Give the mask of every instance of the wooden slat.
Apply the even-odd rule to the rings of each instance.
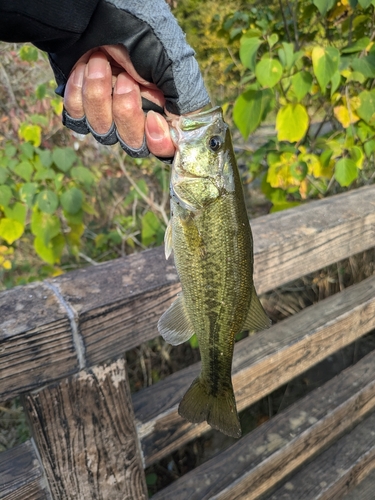
[[[373,470],[366,478],[361,481],[359,485],[352,490],[345,496],[345,500],[374,500],[375,484],[375,470]]]
[[[44,283],[36,283],[23,287],[16,287],[0,295],[0,400],[8,399],[19,394],[20,390],[28,390],[48,382],[52,377],[57,378],[78,371],[78,362],[72,337],[70,321],[66,312],[53,292]]]
[[[252,223],[254,238],[254,252],[255,264],[254,280],[258,293],[264,293],[300,277],[374,246],[375,240],[375,186],[369,186],[298,207],[293,209],[257,218]]]
[[[51,500],[51,496],[46,489],[46,482],[40,464],[30,440],[10,450],[0,454],[0,500]]]
[[[33,326],[29,325],[23,332],[14,333],[12,324],[2,321],[8,309],[22,306],[23,297],[29,294],[30,287],[21,287],[0,294],[0,316],[1,324],[0,351],[1,360],[13,373],[17,373],[11,360],[17,358],[17,335],[24,335],[25,351],[49,349],[48,363],[44,367],[41,359],[42,373],[33,372],[34,362],[28,358],[24,360],[23,370],[28,372],[28,378],[13,381],[0,379],[0,400],[37,386],[42,382],[51,382],[76,370],[116,357],[118,353],[132,348],[157,336],[156,324],[159,317],[174,298],[179,288],[178,278],[171,260],[165,262],[163,248],[157,248],[121,259],[69,273],[51,280],[46,280],[46,286],[52,287],[56,292],[58,300],[68,310],[70,322],[75,324],[76,332],[71,333],[76,345],[82,345],[82,351],[75,354],[80,360],[79,366],[68,362],[62,362],[60,349],[46,344],[54,342],[58,344],[60,335],[65,348],[67,321],[61,326],[58,319],[59,314],[51,310],[39,327],[56,323],[57,329],[51,337],[39,339]],[[347,193],[311,203],[298,208],[261,217],[252,221],[254,238],[255,272],[254,278],[258,292],[263,293],[291,280],[374,246],[375,232],[375,186],[369,186]],[[14,337],[14,344],[10,344],[4,353],[2,338],[10,336]],[[60,306],[56,304],[56,311],[60,311]]]
[[[373,413],[356,427],[349,434],[345,435],[296,474],[289,479],[284,485],[276,490],[272,495],[268,496],[266,500],[294,500],[298,499],[309,500],[330,500],[341,499],[370,473],[375,467],[375,413]],[[371,499],[375,499],[375,489],[373,487]],[[356,500],[363,500],[363,496],[356,495]]]
[[[87,369],[57,383],[24,396],[24,405],[27,412],[34,437],[54,500],[122,500],[126,499],[143,500],[147,499],[147,489],[134,421],[129,384],[127,376],[125,359],[119,359],[108,364]]]
[[[268,394],[336,351],[375,328],[375,275],[343,291],[316,304],[256,335],[248,338],[236,344],[235,348],[233,370],[233,382],[238,409],[242,410]],[[187,368],[148,388],[133,395],[133,400],[139,436],[141,440],[144,457],[147,466],[175,450],[188,441],[210,429],[207,424],[194,425],[187,422],[178,415],[177,410],[179,402],[195,376],[199,373],[199,364]]]
[[[355,365],[345,370],[339,375],[303,398],[241,439],[234,445],[216,457],[190,472],[152,497],[155,500],[174,498],[181,500],[237,500],[241,499],[254,500],[271,491],[299,467],[325,448],[350,429],[375,408],[375,353],[372,352]]]

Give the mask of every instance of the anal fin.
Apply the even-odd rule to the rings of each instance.
[[[164,339],[164,340],[172,345],[178,345],[190,339],[195,332],[187,313],[182,295],[180,295],[160,318],[158,324],[158,329],[160,334]]]
[[[262,305],[259,300],[259,299],[253,286],[252,296],[250,306],[245,322],[243,326],[243,330],[255,331],[262,330],[267,328],[271,325],[271,321],[268,317],[264,310]]]

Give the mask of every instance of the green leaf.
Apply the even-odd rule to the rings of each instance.
[[[57,195],[52,191],[50,190],[43,190],[38,194],[37,199],[37,204],[40,210],[48,214],[53,214],[57,208],[59,203]]]
[[[305,96],[310,91],[312,87],[313,79],[310,73],[306,71],[302,71],[295,74],[291,79],[294,93],[300,102]]]
[[[16,147],[10,144],[7,144],[4,150],[5,154],[8,158],[13,158],[15,155],[17,151]]]
[[[255,72],[257,79],[262,86],[271,88],[275,86],[280,80],[282,76],[283,69],[279,61],[274,59],[263,59],[256,64]]]
[[[328,84],[335,73],[339,67],[339,62],[340,56],[339,52],[336,48],[332,47],[314,47],[312,54],[313,67],[314,73],[318,81],[322,91],[322,93],[325,93]]]
[[[33,62],[37,61],[38,57],[38,52],[37,48],[31,45],[23,45],[20,50],[19,53],[21,59],[25,61],[32,62]]]
[[[34,174],[33,180],[37,181],[38,180],[46,180],[50,179],[51,180],[55,179],[56,175],[55,171],[52,169],[42,169],[44,170],[40,170]]]
[[[259,38],[255,37],[247,37],[246,34],[241,38],[240,45],[240,51],[239,53],[241,62],[245,67],[251,69],[253,72],[255,68],[257,50],[262,43],[262,42]]]
[[[150,473],[146,475],[146,482],[147,486],[152,486],[156,484],[157,480],[157,474],[153,473]]]
[[[67,147],[65,148],[55,148],[52,153],[52,159],[55,164],[61,171],[66,172],[70,169],[77,158],[75,151],[71,148]]]
[[[370,124],[374,124],[375,120],[375,90],[370,91],[364,91],[359,94],[360,105],[357,109],[356,112],[366,123]]]
[[[352,53],[361,52],[366,49],[370,42],[370,38],[368,37],[364,37],[357,40],[356,40],[353,44],[348,46],[341,50],[341,52],[345,54],[348,53]]]
[[[353,181],[357,179],[358,175],[358,170],[356,165],[354,161],[348,158],[342,158],[336,163],[335,168],[335,177],[337,181],[341,186],[346,187],[350,185]]]
[[[294,142],[302,140],[308,130],[309,118],[305,107],[301,104],[288,104],[281,108],[278,113],[276,119],[276,127],[278,134],[278,140],[281,141],[285,140],[290,142]]]
[[[59,218],[56,216],[41,212],[37,210],[34,210],[31,220],[31,230],[34,235],[38,237],[43,241],[47,246],[51,239],[58,235],[61,231],[61,226]]]
[[[26,214],[27,210],[25,205],[19,202],[17,202],[12,205],[12,207],[5,207],[4,211],[7,218],[14,220],[18,222],[23,226],[25,225]]]
[[[331,93],[330,91],[331,98],[335,92],[338,88],[341,82],[341,75],[339,71],[336,71],[332,77],[331,80]]]
[[[12,192],[8,185],[0,185],[0,205],[4,207],[8,206],[9,202],[12,197]]]
[[[45,97],[47,89],[47,88],[46,84],[41,84],[39,85],[38,85],[35,91],[35,96],[36,94],[37,99],[41,100]]]
[[[21,186],[19,193],[21,201],[25,203],[30,208],[32,207],[37,188],[37,184],[35,183],[26,183]]]
[[[21,144],[20,148],[22,152],[28,159],[32,160],[34,156],[34,152],[35,150],[34,146],[30,143],[23,143],[25,144]]]
[[[361,6],[361,7],[365,9],[371,5],[372,4],[372,0],[358,0],[358,2]]]
[[[27,182],[30,182],[33,171],[33,167],[31,163],[27,161],[23,161],[14,167],[13,170],[16,174]]]
[[[361,73],[367,78],[374,78],[375,76],[375,54],[371,54],[366,57],[353,59],[351,65],[354,71],[360,72]]]
[[[334,6],[335,2],[335,0],[313,0],[314,5],[318,8],[319,11],[322,16],[325,16],[328,11]]]
[[[278,42],[279,38],[277,34],[275,33],[274,33],[268,37],[267,38],[268,43],[270,48],[271,48]]]
[[[65,241],[63,235],[58,235],[47,244],[45,244],[42,238],[36,237],[34,241],[34,248],[37,254],[46,262],[51,265],[60,262],[60,258],[65,245]]]
[[[161,243],[163,239],[164,232],[164,228],[160,221],[157,217],[153,212],[149,211],[142,217],[141,226],[141,234],[142,242],[146,247],[153,243]]]
[[[293,177],[298,180],[301,181],[306,177],[308,171],[308,167],[306,162],[302,161],[297,161],[290,166],[290,172]]]
[[[45,168],[49,168],[52,164],[53,160],[52,159],[52,155],[50,150],[43,150],[38,148],[38,153],[40,160],[42,164]]]
[[[68,212],[64,211],[64,215],[69,224],[81,224],[83,220],[84,211],[83,210],[79,210],[76,214],[69,214]]]
[[[91,186],[95,183],[95,179],[96,180],[94,175],[89,169],[82,166],[76,166],[78,167],[73,167],[71,171],[71,175],[73,179],[77,180],[86,186]]]
[[[0,185],[4,184],[6,181],[8,177],[8,173],[7,169],[1,166],[0,167]],[[0,203],[1,205],[1,201]]]
[[[233,112],[233,118],[236,125],[245,139],[258,127],[261,121],[262,113],[262,91],[250,90],[239,96],[235,102]]]
[[[7,218],[2,218],[0,221],[0,238],[3,238],[9,245],[21,237],[24,231],[24,226],[20,222]]]
[[[375,150],[375,139],[374,139],[367,141],[364,145],[364,150],[367,157],[369,158],[374,154]]]
[[[75,187],[73,187],[64,192],[60,197],[61,204],[65,211],[73,215],[77,213],[81,209],[83,201],[83,194],[81,190]]]
[[[282,45],[282,49],[281,47],[278,51],[278,55],[281,63],[288,71],[292,66],[294,61],[294,51],[293,44],[291,43],[283,42]]]

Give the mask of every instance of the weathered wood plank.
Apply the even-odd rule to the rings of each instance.
[[[18,372],[11,360],[17,358],[17,335],[24,335],[25,350],[49,349],[48,342],[58,342],[61,336],[64,349],[68,334],[65,330],[68,320],[59,318],[62,303],[70,312],[76,326],[75,343],[82,346],[81,352],[75,352],[80,361],[76,364],[61,360],[61,350],[51,346],[47,363],[39,373],[33,370],[35,363],[28,359],[23,360],[23,370],[28,373],[28,378],[0,380],[0,400],[31,389],[45,382],[49,383],[80,369],[106,360],[157,336],[156,323],[161,314],[174,298],[180,286],[172,261],[165,261],[163,248],[158,248],[100,265],[77,271],[46,281],[45,286],[54,288],[59,303],[57,317],[51,308],[43,321],[47,326],[57,322],[57,331],[49,338],[39,339],[32,324],[22,333],[12,334],[13,325],[3,320],[3,310],[7,316],[9,307],[15,310],[29,293],[30,287],[20,287],[0,294],[0,319],[2,336],[13,335],[15,344],[9,344],[6,351],[1,352],[3,361],[12,372]],[[298,208],[261,217],[252,221],[255,259],[255,282],[259,293],[263,293],[291,280],[373,246],[375,239],[375,186],[369,186],[351,192],[314,202]],[[0,352],[3,347],[4,340],[0,339]],[[60,331],[60,321],[64,321]]]
[[[350,429],[375,408],[375,353],[372,352],[355,365],[345,370],[339,375],[303,398],[241,439],[227,450],[184,476],[152,497],[155,500],[170,498],[197,500],[237,500],[241,499],[254,500],[271,491],[299,467],[325,448]]]
[[[279,488],[271,495],[267,496],[267,500],[294,500],[298,499],[309,500],[337,500],[341,499],[360,482],[375,468],[375,412],[368,417],[348,434],[344,436],[288,480],[283,486]],[[371,500],[375,497],[375,489],[373,485]],[[363,496],[354,496],[357,500],[363,500]]]
[[[25,390],[31,389],[38,385],[42,385],[51,379],[60,377],[78,371],[78,362],[71,332],[71,325],[66,311],[62,306],[53,292],[44,283],[35,283],[24,287],[16,287],[0,295],[0,400],[8,399],[19,394],[21,388]]]
[[[46,483],[41,466],[33,448],[31,441],[28,441],[10,450],[0,454],[0,499],[5,500],[52,500],[50,495],[46,488]]]
[[[91,500],[95,498],[103,500],[141,500],[147,498],[147,489],[134,421],[129,384],[127,377],[125,359],[120,359],[108,365],[96,366],[91,369],[81,371],[77,374],[24,397],[24,403],[53,497],[57,500]]]
[[[120,259],[60,276],[54,279],[53,283],[67,302],[71,305],[79,318],[79,330],[85,346],[86,366],[91,366],[132,348],[147,340],[157,336],[156,323],[180,288],[176,271],[171,261],[166,262],[163,248],[155,249],[132,255],[125,259]]]
[[[373,470],[366,478],[361,481],[359,485],[352,490],[345,496],[345,500],[374,500],[375,484],[375,470]]]
[[[254,280],[258,293],[263,293],[271,290],[281,285],[367,249],[374,247],[375,237],[375,185],[364,188],[303,205],[297,208],[257,218],[252,223],[254,238]]]
[[[343,291],[316,304],[256,335],[245,339],[236,344],[233,365],[233,382],[238,409],[244,409],[303,372],[336,351],[375,328],[375,275]],[[194,425],[182,420],[176,411],[180,400],[194,378],[199,372],[199,363],[172,375],[159,383],[134,394],[133,401],[139,435],[145,460],[147,466],[175,450],[188,441],[210,429],[207,424]]]

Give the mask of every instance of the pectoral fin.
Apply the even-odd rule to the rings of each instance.
[[[256,331],[261,330],[267,328],[271,325],[271,321],[266,314],[261,304],[257,295],[254,286],[249,310],[245,322],[243,326],[243,330]]]
[[[165,251],[165,256],[167,260],[171,254],[173,249],[172,242],[172,222],[170,219],[169,222],[165,231],[164,239]]]
[[[178,345],[190,339],[195,332],[186,311],[183,298],[183,294],[177,298],[177,299],[160,318],[158,324],[158,329],[160,334],[164,339],[164,340],[172,345]]]

